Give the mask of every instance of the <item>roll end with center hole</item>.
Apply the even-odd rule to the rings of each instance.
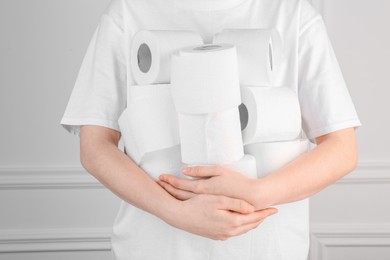
[[[241,131],[245,130],[248,124],[249,115],[248,110],[245,104],[243,103],[241,103],[238,108],[239,108],[240,121],[241,125]]]
[[[151,51],[149,47],[146,43],[142,43],[139,47],[137,54],[138,66],[141,72],[146,73],[150,70],[152,61],[152,56]]]

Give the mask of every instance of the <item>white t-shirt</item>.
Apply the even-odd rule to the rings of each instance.
[[[307,137],[312,140],[316,137],[338,130],[351,127],[360,127],[360,123],[327,34],[322,18],[306,0],[121,0],[113,0],[103,13],[89,45],[83,61],[72,93],[61,123],[69,132],[79,135],[79,125],[99,125],[119,131],[118,119],[126,105],[126,86],[135,85],[131,70],[129,53],[132,37],[139,30],[189,30],[197,32],[203,37],[204,43],[211,43],[213,35],[225,28],[276,28],[282,36],[286,58],[279,68],[276,85],[290,87],[298,93],[302,115],[302,127]],[[309,243],[308,232],[308,200],[303,200],[299,202],[290,203],[285,215],[278,213],[272,220],[264,222],[256,232],[262,232],[252,246],[248,255],[235,255],[240,250],[221,255],[222,242],[199,238],[195,235],[170,230],[163,221],[124,202],[115,221],[112,241],[115,259],[258,259],[277,260],[281,259],[298,260],[306,259]],[[224,243],[232,248],[242,245],[239,240],[232,239]]]

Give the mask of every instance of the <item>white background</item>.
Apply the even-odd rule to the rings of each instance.
[[[109,259],[110,254],[109,233],[119,206],[119,200],[82,169],[79,162],[78,138],[66,133],[59,124],[88,44],[100,16],[110,0],[0,0],[0,231],[0,259],[59,259]],[[312,260],[390,260],[390,136],[388,132],[390,125],[390,86],[389,82],[390,40],[390,2],[386,0],[326,0],[312,2],[322,12],[337,56],[363,126],[357,131],[360,150],[360,162],[356,171],[311,199]]]

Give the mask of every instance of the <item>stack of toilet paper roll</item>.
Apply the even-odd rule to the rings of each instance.
[[[184,85],[179,84],[178,91],[172,91],[171,81],[172,55],[176,53],[186,54],[185,48],[191,46],[203,46],[203,42],[200,36],[194,32],[184,31],[149,31],[143,30],[135,33],[131,47],[131,65],[132,73],[137,85],[127,86],[127,106],[119,118],[119,125],[127,154],[155,180],[161,173],[169,173],[182,176],[181,169],[186,165],[196,165],[221,164],[256,179],[256,162],[253,156],[244,156],[239,117],[238,106],[241,102],[234,45],[225,50],[231,54],[217,52],[202,62],[195,69],[195,63],[187,64],[185,72],[181,73]],[[190,103],[185,102],[187,108],[193,108],[196,103],[196,110],[188,113],[179,113],[175,105],[184,100],[178,97],[184,93],[187,85],[192,84],[187,93],[196,98]],[[227,62],[230,71],[221,69],[218,75],[209,72],[205,74],[204,66],[210,63],[210,58],[219,64]],[[225,83],[230,83],[231,96],[234,100],[225,100],[218,97],[225,91]],[[198,81],[203,79],[203,89],[197,88],[196,82],[187,76],[192,72],[197,73]],[[231,81],[222,74],[231,72],[235,75],[235,80]],[[214,91],[213,100],[209,100],[209,89]],[[202,49],[198,57],[206,57]],[[206,107],[206,103],[215,108]],[[209,80],[216,78],[215,83]],[[173,100],[173,92],[177,94]],[[224,114],[221,110],[227,110]]]
[[[281,37],[276,29],[226,29],[213,36],[213,44],[204,44],[199,34],[188,31],[141,30],[134,35],[130,52],[132,74],[137,85],[127,86],[127,106],[118,120],[126,152],[134,161],[155,179],[162,173],[170,173],[180,175],[184,165],[207,165],[216,164],[223,165],[253,178],[259,177],[276,169],[305,151],[307,147],[307,140],[299,140],[301,129],[301,117],[298,99],[295,91],[288,87],[275,86],[274,79],[278,68],[283,63],[283,49]]]
[[[308,150],[308,140],[301,138],[301,113],[297,94],[291,87],[275,86],[275,80],[279,68],[284,60],[283,45],[280,35],[276,29],[226,29],[214,36],[213,44],[230,43],[235,45],[237,49],[238,62],[240,77],[242,103],[240,109],[241,126],[245,152],[256,157],[258,178],[263,176],[283,166]]]
[[[236,47],[231,44],[206,44],[184,48],[172,55],[171,76],[171,89],[173,101],[178,115],[182,160],[185,165],[224,165],[252,178],[257,178],[255,158],[249,155],[244,155],[241,131],[241,125],[238,107],[241,103],[241,99]]]

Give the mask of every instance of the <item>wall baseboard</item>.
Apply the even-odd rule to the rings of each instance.
[[[382,247],[386,247],[390,248],[390,223],[366,223],[362,224],[339,223],[335,224],[311,224],[311,237],[310,260],[325,260],[327,252],[330,248],[335,247],[339,248],[342,247],[369,247],[373,248]]]
[[[94,188],[104,188],[104,186],[82,168],[77,166],[43,166],[39,167],[35,166],[31,167],[24,166],[22,167],[18,166],[4,167],[0,167],[0,190],[9,189],[68,189],[75,188],[79,189]],[[355,171],[337,182],[335,184],[365,184],[390,183],[390,161],[384,161],[382,162],[364,162],[360,163]]]
[[[92,229],[78,228],[63,228],[59,229],[38,229],[16,230],[0,230],[0,253],[43,252],[68,251],[111,251],[111,246],[110,241],[111,229],[105,228],[96,228]]]

